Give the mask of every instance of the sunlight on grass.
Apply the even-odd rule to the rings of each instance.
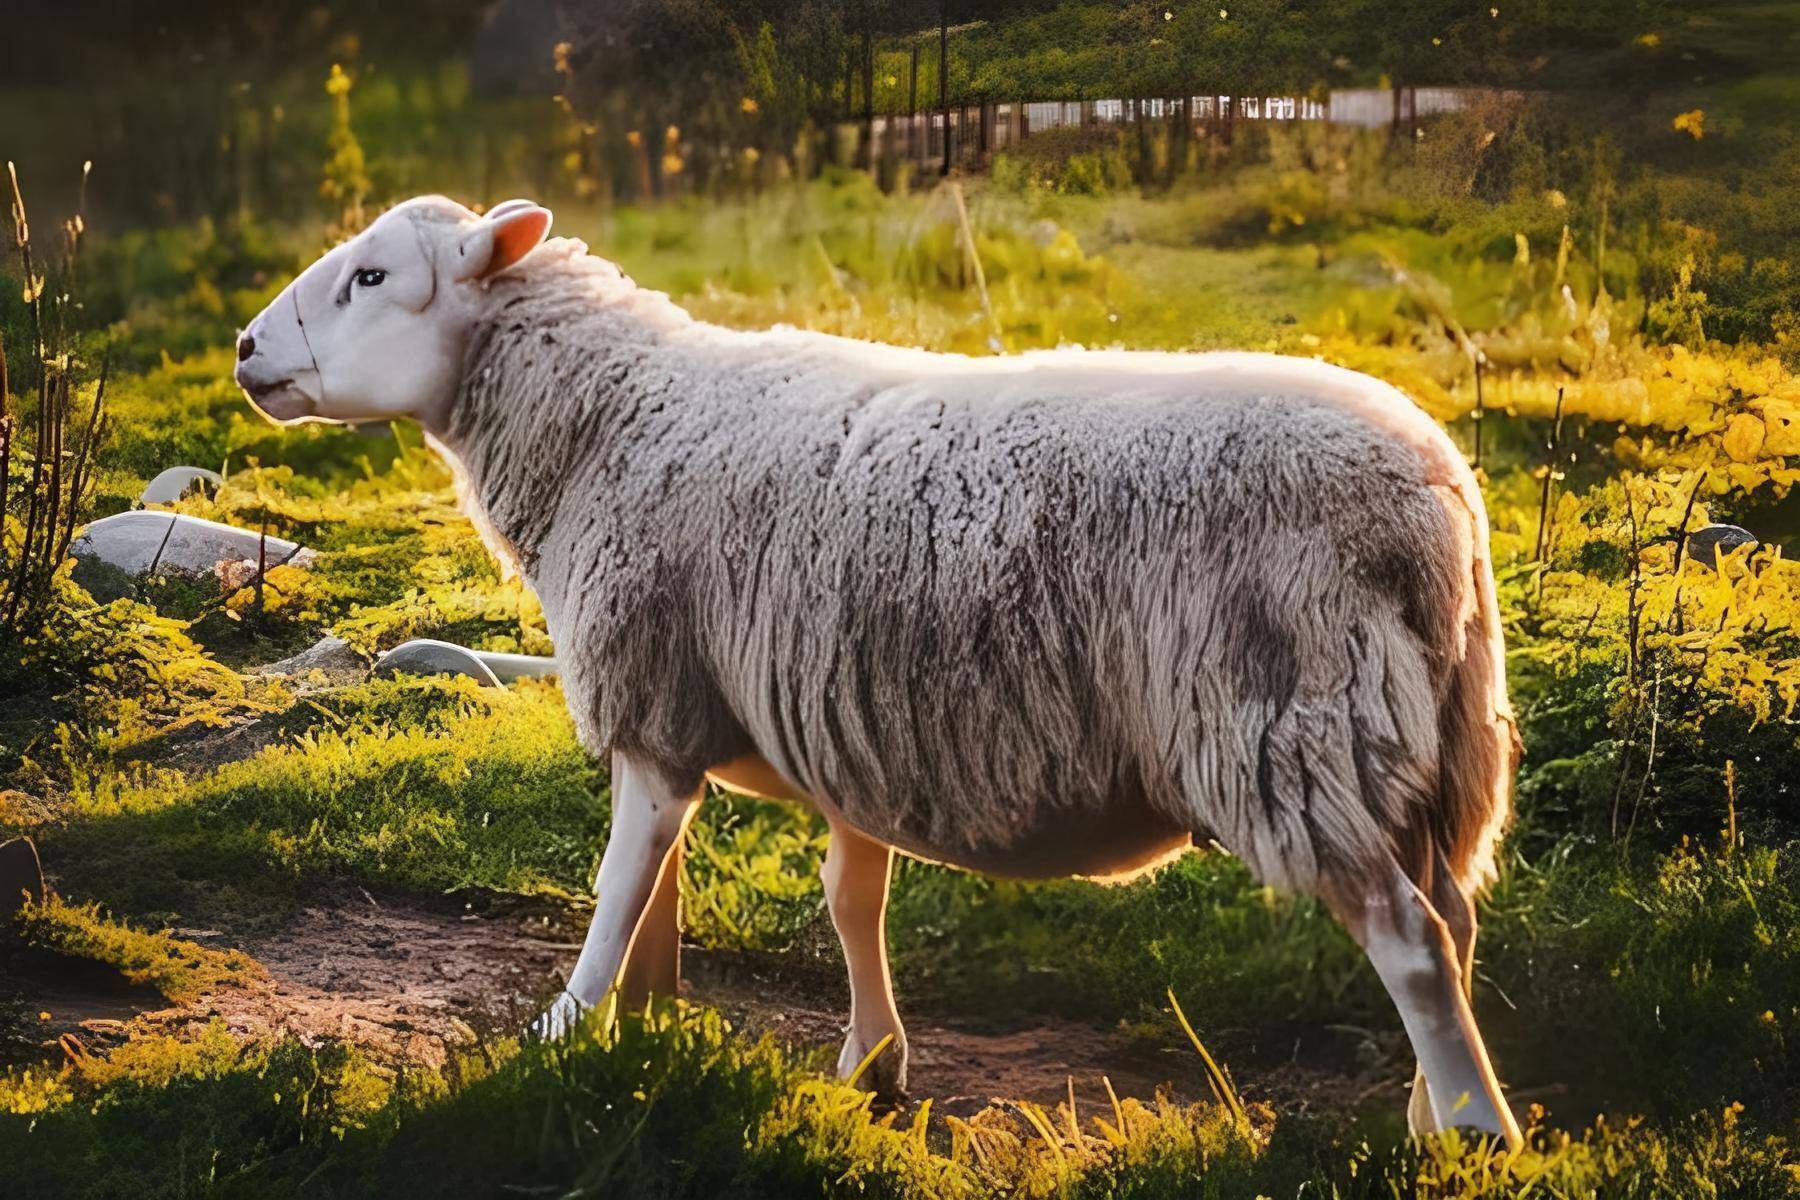
[[[733,146],[733,173],[703,195],[694,125],[649,138],[670,175],[658,204],[595,191],[611,129],[545,115],[476,94],[467,70],[371,69],[344,46],[329,98],[314,71],[277,106],[246,84],[219,146],[237,211],[190,223],[94,232],[82,269],[92,348],[59,365],[82,412],[109,325],[107,419],[84,518],[128,510],[151,475],[178,461],[221,470],[224,486],[173,507],[301,541],[318,558],[231,591],[210,576],[107,581],[121,598],[102,603],[67,571],[51,573],[48,623],[0,660],[0,837],[31,833],[64,894],[19,917],[24,951],[89,959],[155,988],[196,1022],[185,1035],[135,1029],[110,1049],[50,1062],[37,1052],[38,1007],[1,980],[0,1171],[35,1195],[488,1195],[1210,1197],[1786,1197],[1800,1193],[1792,1120],[1800,1108],[1800,856],[1790,788],[1800,773],[1800,569],[1780,549],[1800,528],[1800,240],[1795,237],[1784,3],[1646,18],[1607,64],[1661,63],[1673,81],[1643,112],[1569,113],[1544,96],[1444,115],[1418,132],[1253,121],[1177,146],[1172,127],[1050,130],[948,186],[885,191],[860,170],[785,179],[787,145]],[[523,895],[582,919],[609,827],[607,769],[581,747],[556,685],[405,679],[342,684],[256,673],[331,631],[366,658],[413,636],[546,655],[550,630],[530,589],[500,571],[457,506],[448,471],[411,427],[277,429],[251,412],[231,380],[235,334],[364,202],[417,180],[490,202],[515,180],[556,191],[557,224],[705,319],[748,329],[780,324],[980,356],[1054,346],[1270,350],[1323,358],[1394,382],[1447,428],[1480,470],[1525,758],[1501,877],[1484,904],[1473,997],[1503,1079],[1546,1102],[1518,1155],[1458,1134],[1404,1141],[1394,1097],[1411,1068],[1391,1005],[1355,946],[1318,903],[1262,889],[1236,860],[1210,846],[1126,887],[988,880],[909,860],[897,868],[888,925],[903,1008],[1013,1030],[1048,1016],[1116,1028],[1213,1100],[1118,1094],[1078,1112],[1075,1093],[1003,1097],[970,1116],[941,1096],[895,1112],[820,1073],[830,1054],[749,1036],[700,1004],[594,1017],[564,1044],[465,1037],[439,1069],[342,1044],[246,1040],[197,1010],[195,999],[266,975],[253,959],[174,935],[198,913],[238,938],[339,887],[386,888],[424,904]],[[820,882],[824,820],[787,804],[711,795],[692,831],[681,880],[688,940],[750,962],[833,944]],[[1288,1101],[1264,1067],[1327,1032],[1377,1088],[1359,1100]],[[1067,35],[1052,56],[1015,44],[1012,67],[1063,80],[1127,44],[1081,37],[1126,10],[1074,4],[1020,19]],[[0,285],[16,452],[37,415],[21,280]],[[6,89],[0,119],[37,146],[75,139],[43,90]],[[1148,12],[1155,60],[1176,37],[1232,36],[1253,14]],[[1714,521],[1746,525],[1763,544],[1703,562],[1685,536]],[[0,504],[0,559],[22,542],[28,515],[14,473]],[[256,212],[244,196],[274,183],[315,210],[323,174],[331,212]],[[790,80],[759,34],[755,96],[772,109]],[[267,161],[269,139],[327,143],[333,163]],[[879,105],[894,102],[909,56],[883,44]],[[968,43],[1006,46],[1018,30],[998,18],[963,31]],[[108,206],[182,205],[193,197],[111,195]],[[157,150],[150,175],[206,158]]]

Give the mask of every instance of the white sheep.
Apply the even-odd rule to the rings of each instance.
[[[1321,896],[1363,947],[1397,1006],[1422,1068],[1409,1113],[1416,1130],[1462,1125],[1519,1138],[1470,1011],[1475,891],[1491,874],[1516,755],[1483,505],[1473,476],[1445,434],[1391,386],[1318,362],[1266,355],[1048,352],[975,360],[794,331],[739,333],[699,322],[568,239],[543,244],[551,213],[517,200],[481,216],[438,196],[403,203],[302,273],[242,335],[237,381],[277,421],[415,418],[455,469],[465,506],[497,554],[523,572],[541,599],[583,743],[611,756],[614,815],[592,924],[566,990],[537,1028],[555,1035],[617,983],[631,995],[675,986],[679,845],[708,777],[729,788],[816,804],[832,831],[822,878],[853,986],[844,1073],[889,1034],[895,1042],[866,1078],[889,1093],[904,1088],[906,1051],[885,961],[884,918],[892,851],[1011,876],[1130,876],[1213,837],[1269,883]]]

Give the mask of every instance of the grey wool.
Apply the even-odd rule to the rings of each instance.
[[[1129,847],[1215,838],[1271,884],[1333,895],[1393,861],[1419,879],[1437,855],[1465,885],[1485,879],[1507,814],[1514,749],[1481,496],[1449,438],[1392,387],[1317,362],[1247,354],[1190,355],[1060,351],[975,360],[793,331],[739,333],[703,323],[560,238],[489,284],[441,442],[492,545],[526,575],[544,603],[578,729],[592,751],[628,751],[687,789],[718,764],[752,754],[868,834],[919,855],[1004,874],[1113,874],[1141,867]]]

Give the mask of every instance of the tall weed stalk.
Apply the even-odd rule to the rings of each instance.
[[[103,349],[91,400],[84,401],[89,364],[77,283],[77,265],[85,226],[81,203],[62,227],[61,244],[50,262],[36,252],[16,170],[8,163],[13,244],[26,312],[25,349],[16,398],[7,367],[4,334],[0,330],[0,647],[16,647],[43,630],[55,601],[57,573],[65,560],[93,474],[94,450],[103,435],[108,356]],[[81,190],[84,198],[87,170],[84,165]]]

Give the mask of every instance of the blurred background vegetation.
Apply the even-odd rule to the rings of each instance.
[[[1327,1113],[1125,1108],[1106,1116],[1118,1140],[1044,1109],[928,1134],[928,1112],[883,1125],[782,1053],[725,1033],[711,1014],[665,1012],[558,1051],[486,1043],[449,1069],[383,1062],[369,1047],[146,1039],[59,1064],[0,964],[0,1148],[61,1192],[186,1188],[183,1162],[210,1156],[225,1192],[391,1194],[397,1185],[624,1186],[672,1194],[815,1191],[850,1174],[882,1194],[1171,1194],[1208,1179],[1215,1195],[1369,1194],[1786,1195],[1795,1187],[1800,1015],[1800,573],[1782,549],[1800,530],[1800,70],[1800,5],[1789,3],[1247,3],[469,2],[122,4],[79,0],[6,14],[0,49],[0,157],[16,165],[14,237],[0,236],[5,483],[0,493],[0,835],[33,834],[67,903],[29,909],[17,934],[34,951],[104,961],[185,1004],[258,969],[171,931],[267,929],[340,884],[432,897],[528,896],[577,914],[606,832],[606,772],[579,749],[553,684],[489,689],[422,679],[345,684],[259,671],[331,630],[365,658],[416,635],[541,654],[553,650],[530,591],[500,574],[455,506],[447,473],[412,428],[274,430],[251,413],[230,382],[234,333],[316,253],[406,195],[440,190],[477,206],[524,194],[554,206],[558,225],[705,318],[748,328],[782,323],[979,355],[1058,345],[1264,349],[1323,357],[1392,380],[1446,426],[1482,472],[1526,754],[1503,878],[1486,904],[1476,999],[1504,1078],[1552,1109],[1533,1155],[1500,1168],[1472,1147],[1402,1148],[1394,1095]],[[1226,856],[1203,852],[1128,888],[984,881],[914,862],[899,870],[890,928],[902,1001],[980,1021],[1125,1020],[1150,1043],[1168,1044],[1171,985],[1202,1033],[1247,1043],[1321,1037],[1390,1046],[1398,1023],[1353,946],[1312,903],[1266,893]],[[683,880],[692,941],[753,956],[819,945],[821,822],[786,806],[719,797],[705,807]],[[132,508],[147,479],[177,462],[219,469],[225,483],[172,507],[303,542],[318,558],[256,579],[168,574],[89,592],[65,557],[80,522]],[[1757,539],[1721,557],[1690,549],[1687,534],[1726,521]],[[593,1107],[643,1093],[643,1123],[585,1125]],[[1356,119],[1270,118],[1272,99]]]

